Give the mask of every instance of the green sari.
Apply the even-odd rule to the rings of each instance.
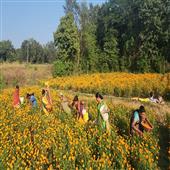
[[[102,116],[100,110],[103,105],[105,105],[104,101],[102,100],[97,106],[98,113],[97,118],[97,120],[99,128],[104,129],[106,129],[106,121],[104,121]]]

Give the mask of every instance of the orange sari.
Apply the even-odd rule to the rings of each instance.
[[[19,91],[19,89],[16,89],[13,95],[13,105],[14,107],[19,108],[20,104]]]

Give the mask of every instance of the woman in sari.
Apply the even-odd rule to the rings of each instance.
[[[50,111],[51,112],[52,111],[52,107],[51,96],[50,97],[48,89],[43,89],[42,92],[42,109],[45,114],[48,115]]]
[[[78,120],[80,117],[81,116],[80,111],[81,113],[80,108],[80,102],[77,95],[76,95],[73,100],[72,104],[72,108],[75,110],[76,114],[76,119]]]
[[[66,97],[61,93],[60,93],[61,107],[62,110],[69,115],[71,115],[71,110],[68,98]]]
[[[101,128],[103,130],[105,130],[110,133],[110,128],[109,117],[109,113],[110,111],[108,107],[104,101],[103,102],[103,97],[100,93],[96,93],[95,98],[96,96],[97,105],[97,109],[98,113],[97,118],[97,123],[100,129]]]
[[[32,108],[36,108],[37,106],[37,101],[33,92],[31,95],[30,93],[30,100],[29,98]]]
[[[80,110],[81,114],[79,115],[81,115],[79,119],[82,119],[84,123],[87,123],[89,119],[89,116],[86,105],[84,101],[81,101],[80,104]]]
[[[15,108],[19,108],[20,107],[20,103],[19,90],[19,86],[17,85],[15,90],[13,94],[13,107]]]

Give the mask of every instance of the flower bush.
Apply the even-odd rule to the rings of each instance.
[[[60,77],[53,79],[52,78],[49,82],[51,86],[61,89],[79,91],[83,92],[94,93],[98,91],[102,92],[104,94],[111,94],[117,96],[121,96],[128,97],[133,96],[148,97],[150,92],[153,91],[160,94],[161,95],[165,96],[170,93],[170,73],[164,74],[165,75],[159,74],[153,74],[149,73],[145,74],[141,74],[123,73],[116,72],[114,73],[97,73],[88,75],[72,76],[64,77]]]

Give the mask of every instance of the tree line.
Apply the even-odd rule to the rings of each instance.
[[[79,3],[75,0],[67,0],[64,7],[65,15],[60,20],[60,22],[54,34],[54,41],[42,47],[39,43],[32,39],[26,40],[22,43],[21,48],[16,50],[8,50],[9,56],[14,55],[17,60],[28,61],[34,63],[54,62],[54,76],[78,73],[107,72],[115,71],[140,72],[151,72],[164,73],[170,71],[170,0],[109,0],[101,5],[97,5],[87,4],[86,1]],[[4,60],[11,59],[2,55],[2,51],[0,51],[0,59]],[[0,41],[0,47],[4,44]],[[11,45],[10,49],[13,49]]]
[[[9,40],[0,41],[0,62],[15,62],[13,61],[25,62],[34,64],[37,63],[49,63],[53,62],[56,58],[56,51],[55,46],[53,41],[49,42],[43,46],[38,42],[32,38],[23,41],[20,48],[15,49],[11,41]]]

